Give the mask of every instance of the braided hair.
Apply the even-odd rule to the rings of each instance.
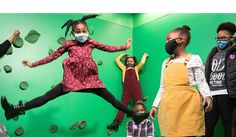
[[[83,19],[73,20],[71,19],[66,22],[61,28],[62,30],[65,26],[66,27],[65,36],[66,37],[70,28],[71,26],[72,28],[72,32],[75,25],[76,26],[78,24],[82,24],[86,26],[88,28],[88,26],[86,22],[87,19],[94,18],[100,15],[98,14],[92,14],[90,15],[86,15],[81,18]],[[91,30],[92,28],[92,32],[89,31],[89,28],[88,31],[90,35],[91,33],[91,36],[94,32],[92,27]]]

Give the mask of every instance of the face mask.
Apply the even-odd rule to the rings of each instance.
[[[135,65],[133,64],[128,64],[125,66],[130,67],[135,67]]]
[[[218,50],[223,50],[227,48],[228,46],[229,44],[230,46],[230,41],[228,40],[218,40],[217,42],[217,46]]]
[[[137,112],[135,113],[141,117],[138,118],[132,118],[135,123],[138,124],[144,120],[148,118],[149,114],[150,113],[146,111],[142,113],[137,113]]]
[[[173,39],[169,41],[165,44],[165,48],[166,52],[170,55],[173,55],[174,54],[177,47],[178,47],[178,42],[177,44],[176,39]]]
[[[81,33],[77,34],[79,33],[74,33],[75,39],[79,42],[83,43],[87,41],[88,37],[88,34],[84,33]]]

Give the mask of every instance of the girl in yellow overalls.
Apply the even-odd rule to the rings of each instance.
[[[202,61],[198,55],[193,55],[186,53],[185,48],[189,44],[191,36],[190,35],[190,29],[188,26],[179,27],[169,32],[167,36],[167,42],[165,46],[166,52],[172,56],[164,61],[162,66],[161,83],[160,88],[154,101],[153,106],[150,112],[151,119],[154,119],[155,113],[158,108],[158,119],[161,132],[161,135],[165,137],[183,137],[198,136],[205,135],[204,110],[204,105],[206,111],[211,110],[212,106],[212,101],[209,88],[207,84],[205,79]],[[200,92],[194,87],[197,85]]]

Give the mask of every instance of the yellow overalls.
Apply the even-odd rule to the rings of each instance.
[[[185,58],[185,63],[169,63],[170,58],[166,60],[166,68],[164,69],[163,76],[164,91],[160,103],[158,113],[158,119],[162,136],[169,137],[177,137],[190,136],[205,135],[204,111],[202,103],[202,99],[199,93],[195,87],[190,85],[189,82],[187,68],[187,62],[191,56],[189,53]]]

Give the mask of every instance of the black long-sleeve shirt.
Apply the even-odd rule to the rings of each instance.
[[[1,45],[0,43],[0,56],[2,56],[6,53],[9,48],[10,48],[11,44],[9,40],[4,41]]]

